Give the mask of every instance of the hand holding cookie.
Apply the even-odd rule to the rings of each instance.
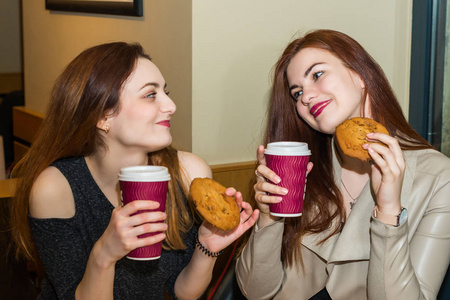
[[[206,178],[195,178],[191,184],[190,193],[198,211],[206,220],[199,229],[198,236],[199,240],[209,251],[216,252],[224,249],[254,225],[259,215],[259,210],[253,210],[250,204],[242,200],[242,194],[233,188],[226,188],[212,179]]]
[[[195,204],[196,208],[202,217],[203,217],[210,223],[216,227],[225,231],[234,229],[240,224],[240,212],[238,206],[234,197],[228,196],[225,193],[226,188],[224,186],[210,178],[195,178],[192,182],[190,188],[190,192],[192,199]]]
[[[343,153],[349,156],[358,158],[363,161],[367,161],[372,160],[371,184],[377,199],[377,204],[380,210],[395,213],[399,211],[400,205],[400,198],[405,167],[402,151],[396,138],[390,136],[386,128],[381,124],[371,119],[357,117],[345,121],[336,128],[336,138]]]
[[[381,124],[371,119],[367,118],[356,117],[345,121],[336,127],[336,138],[341,149],[343,153],[351,157],[357,158],[363,161],[367,161],[371,160],[371,156],[369,154],[367,150],[362,147],[363,145],[368,143],[366,136],[369,133],[380,132],[389,135],[387,129]]]
[[[379,210],[389,213],[396,214],[400,211],[401,201],[401,194],[402,186],[405,170],[405,163],[402,150],[396,138],[378,133],[371,133],[367,135],[370,141],[378,141],[384,144],[381,147],[379,143],[364,144],[364,148],[368,150],[373,160],[371,176],[371,185],[376,196],[376,200]]]

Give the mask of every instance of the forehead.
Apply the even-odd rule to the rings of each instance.
[[[128,86],[134,87],[136,86],[140,87],[147,83],[152,82],[157,83],[162,86],[164,86],[164,79],[160,71],[156,65],[148,59],[144,58],[138,58],[134,71],[130,75],[124,85],[125,89]]]
[[[304,72],[313,65],[318,63],[333,64],[337,64],[343,66],[342,61],[328,51],[322,49],[314,48],[304,48],[294,55],[289,64],[287,68],[288,77],[290,73],[297,72]]]

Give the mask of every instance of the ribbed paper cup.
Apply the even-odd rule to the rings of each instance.
[[[287,188],[289,192],[283,196],[281,202],[269,205],[271,215],[282,217],[296,217],[302,215],[304,197],[306,189],[306,176],[307,166],[311,153],[306,143],[296,142],[274,142],[267,145],[265,151],[266,165],[272,170],[281,178],[281,182],[275,185]]]
[[[166,167],[158,166],[134,166],[120,169],[119,180],[123,205],[135,200],[150,200],[160,202],[160,207],[154,211],[165,212],[166,198],[170,176]],[[157,242],[159,243],[135,249],[128,254],[127,258],[135,260],[152,260],[157,259],[161,256],[162,242]],[[155,235],[161,233],[159,232],[158,232],[144,234],[138,237],[141,238]]]

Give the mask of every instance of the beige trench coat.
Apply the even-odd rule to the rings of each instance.
[[[378,220],[370,218],[375,203],[368,183],[357,201],[341,233],[330,238],[323,244],[318,246],[316,242],[329,233],[306,236],[302,242],[302,252],[305,266],[304,270],[296,271],[297,266],[285,269],[280,261],[281,243],[284,228],[283,219],[263,228],[255,226],[250,239],[238,260],[236,266],[236,272],[238,283],[244,295],[249,299],[308,299],[325,286],[333,300],[370,299],[378,300],[391,299],[435,299],[450,261],[450,159],[435,150],[404,151],[406,167],[401,196],[402,206],[408,209],[408,220],[398,227],[388,226]],[[335,181],[340,182],[340,165],[334,156]]]

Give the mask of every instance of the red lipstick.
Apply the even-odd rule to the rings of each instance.
[[[325,100],[327,101],[323,101],[316,104],[310,109],[310,114],[314,116],[314,118],[317,118],[328,104],[332,101],[330,100]]]
[[[170,121],[168,120],[163,120],[165,121],[161,121],[156,124],[158,124],[163,126],[171,128],[170,127]]]

